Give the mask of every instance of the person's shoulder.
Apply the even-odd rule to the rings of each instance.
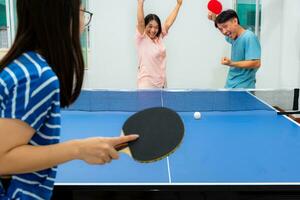
[[[257,38],[256,34],[252,31],[247,29],[247,31],[246,29],[244,35],[243,33],[244,38]]]
[[[45,79],[49,79],[53,77],[57,78],[55,74],[44,58],[39,54],[35,52],[31,51],[22,54],[17,58],[15,59],[9,64],[3,70],[0,74],[0,78],[5,84],[8,90],[9,89],[15,87],[16,85],[20,85],[24,83],[32,85],[33,82],[36,83],[43,81],[45,81]],[[33,84],[36,85],[40,85],[38,84]]]
[[[144,39],[145,37],[145,32],[141,33],[138,29],[137,27],[135,33],[136,39]]]
[[[250,30],[246,30],[243,38],[244,41],[249,44],[258,44],[259,46],[260,42],[259,39],[255,33]]]
[[[19,79],[26,78],[34,79],[35,78],[40,78],[42,73],[43,63],[46,61],[39,60],[38,56],[39,55],[34,52],[25,52],[15,59],[4,68],[3,72],[8,72],[6,73],[2,73],[2,77],[6,75],[6,78],[14,78],[15,74],[15,78]]]

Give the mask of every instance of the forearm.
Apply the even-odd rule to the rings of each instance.
[[[145,26],[144,17],[144,8],[143,1],[138,1],[137,15],[137,19],[138,27],[144,28],[143,27]]]
[[[165,28],[168,29],[173,25],[174,21],[175,21],[181,7],[181,4],[178,4],[177,2],[176,6],[171,13],[167,18],[166,22],[165,23]]]
[[[228,65],[235,67],[248,69],[252,69],[259,68],[261,64],[260,60],[250,60],[248,61],[233,61]]]
[[[74,159],[77,159],[78,155],[78,141],[70,141],[66,142],[52,145],[42,146],[38,146],[24,145],[16,147],[7,152],[0,156],[0,175],[6,175],[24,173],[30,172],[37,171],[49,168]]]

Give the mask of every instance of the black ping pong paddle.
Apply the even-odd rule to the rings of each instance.
[[[129,143],[118,145],[114,148],[120,152],[123,152],[131,156],[135,160],[141,162],[152,162],[163,159],[169,155],[174,152],[181,143],[184,135],[184,125],[179,115],[174,111],[168,108],[162,107],[155,107],[153,108],[149,108],[138,112],[129,117],[125,122],[122,129],[122,135],[138,134],[139,136],[138,140]]]

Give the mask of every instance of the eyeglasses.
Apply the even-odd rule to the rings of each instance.
[[[84,14],[84,21],[85,27],[89,26],[90,23],[92,19],[93,13],[82,9],[79,11],[82,11]]]

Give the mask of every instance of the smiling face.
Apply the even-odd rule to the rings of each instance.
[[[149,38],[153,40],[159,37],[162,31],[161,21],[160,20],[158,16],[154,14],[148,14],[145,18],[145,33]]]
[[[217,26],[221,33],[226,36],[234,40],[238,37],[238,29],[239,25],[237,20],[238,19],[234,18],[232,19],[231,19],[223,23],[218,23]]]
[[[157,36],[157,34],[159,30],[159,24],[154,20],[152,20],[146,25],[145,30],[146,34],[152,39],[155,39]]]

